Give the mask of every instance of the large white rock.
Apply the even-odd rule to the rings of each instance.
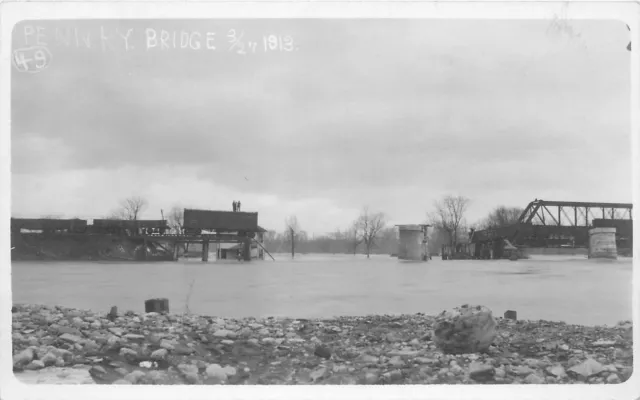
[[[437,316],[434,328],[434,342],[443,352],[451,354],[460,354],[481,352],[487,350],[492,343],[496,335],[496,322],[492,314],[491,310],[486,307],[482,306],[463,305],[463,306],[444,311]]]

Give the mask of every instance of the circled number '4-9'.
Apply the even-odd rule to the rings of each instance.
[[[24,48],[14,50],[12,57],[13,64],[17,70],[21,72],[36,73],[46,69],[51,63],[52,56],[50,52],[46,47],[38,46]]]

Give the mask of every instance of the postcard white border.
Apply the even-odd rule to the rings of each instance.
[[[0,156],[2,160],[1,181],[10,188],[10,80],[12,71],[10,57],[12,27],[21,20],[98,18],[103,19],[137,18],[148,19],[258,18],[400,18],[477,19],[615,19],[623,21],[630,27],[633,46],[631,54],[631,102],[633,165],[633,203],[637,205],[640,192],[640,139],[638,135],[640,102],[638,97],[639,55],[640,38],[638,34],[640,7],[639,3],[606,1],[592,2],[462,2],[449,0],[444,2],[402,2],[398,1],[344,2],[315,1],[311,2],[272,1],[244,2],[157,2],[153,1],[129,2],[24,2],[4,3],[0,6],[1,40],[0,87],[4,88],[0,102],[1,131]],[[640,387],[637,372],[623,385],[515,385],[367,386],[194,386],[116,386],[93,385],[73,386],[44,385],[30,386],[19,383],[12,374],[11,352],[11,292],[9,236],[10,208],[10,189],[4,191],[0,202],[2,218],[0,223],[3,241],[0,251],[3,259],[0,283],[0,297],[2,305],[0,309],[0,394],[3,400],[21,398],[53,400],[75,398],[110,399],[132,398],[139,399],[216,398],[305,399],[309,398],[388,399],[437,398],[448,399],[471,398],[477,399],[546,398],[550,397],[568,399],[637,398],[640,394]],[[638,304],[639,290],[635,256],[633,279],[633,304],[634,326],[638,320]],[[634,232],[634,247],[640,248],[637,223]],[[638,371],[638,353],[634,345],[634,371]],[[638,343],[639,335],[638,329],[634,329],[634,343]]]

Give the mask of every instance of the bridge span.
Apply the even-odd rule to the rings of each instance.
[[[577,202],[540,200],[536,199],[527,205],[515,224],[491,227],[487,229],[471,231],[469,235],[469,244],[473,249],[473,255],[481,257],[487,253],[487,249],[492,249],[495,258],[503,258],[505,242],[507,247],[512,244],[520,248],[525,247],[566,247],[581,248],[588,247],[589,239],[589,229],[596,228],[612,227],[616,228],[616,244],[621,255],[631,255],[633,238],[633,204],[626,203]],[[453,253],[461,251],[458,249]]]

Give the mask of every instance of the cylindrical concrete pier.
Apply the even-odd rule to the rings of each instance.
[[[424,261],[428,258],[425,233],[424,227],[420,225],[399,225],[399,232],[398,259],[402,260],[419,261]]]
[[[589,230],[589,258],[596,258],[617,259],[616,232],[616,228],[594,228]]]

